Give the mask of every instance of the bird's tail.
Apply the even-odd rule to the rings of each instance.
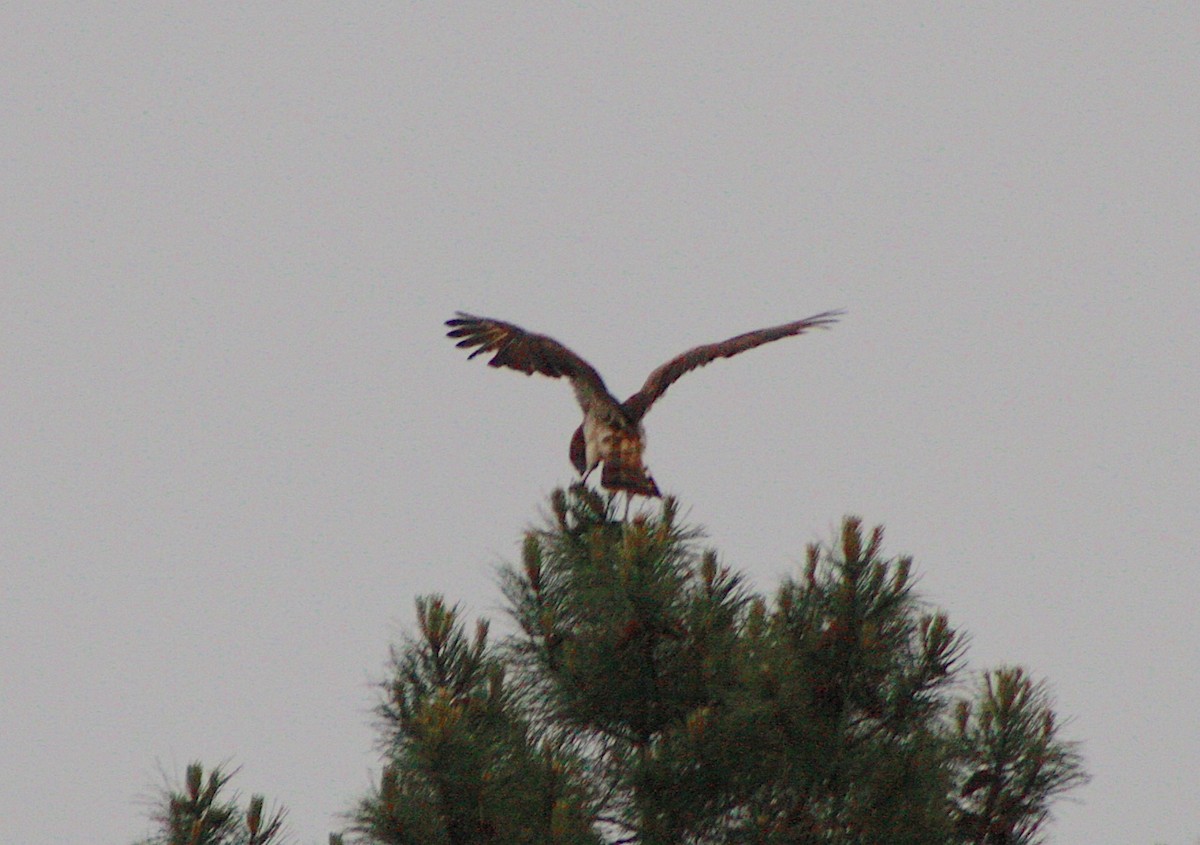
[[[637,456],[632,461],[618,451],[610,455],[603,465],[601,479],[601,484],[606,489],[650,497],[662,497],[655,482]]]

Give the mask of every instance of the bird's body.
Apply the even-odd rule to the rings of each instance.
[[[476,347],[469,357],[492,353],[489,365],[570,380],[583,413],[583,422],[575,432],[570,445],[570,460],[584,479],[602,463],[601,486],[632,495],[661,496],[660,491],[642,461],[646,438],[641,421],[652,405],[673,382],[687,372],[721,357],[729,357],[763,344],[835,322],[840,312],[826,312],[798,321],[742,334],[722,342],[700,346],[678,356],[653,371],[641,389],[622,403],[610,394],[598,372],[586,361],[553,338],[528,332],[513,324],[460,312],[448,322],[450,338],[457,338],[459,347]]]
[[[659,496],[660,492],[642,462],[642,453],[645,447],[645,433],[642,425],[615,414],[606,414],[602,411],[586,415],[576,434],[582,438],[584,446],[582,460],[577,451],[575,436],[572,441],[571,461],[584,479],[602,462],[601,484],[607,489],[618,490],[648,496]]]

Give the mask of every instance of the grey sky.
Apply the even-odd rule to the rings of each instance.
[[[22,3],[0,11],[0,178],[4,508],[0,509],[0,842],[125,843],[148,831],[140,799],[194,758],[243,764],[237,785],[287,802],[300,843],[320,843],[377,769],[370,713],[390,642],[411,624],[413,595],[441,591],[476,613],[499,615],[494,575],[553,488],[572,477],[565,450],[579,414],[565,385],[471,364],[442,337],[441,321],[461,307],[557,336],[594,362],[617,394],[633,392],[651,368],[687,346],[835,307],[849,310],[841,325],[709,366],[675,386],[647,418],[650,468],[725,556],[767,592],[850,512],[887,527],[888,551],[914,554],[923,592],[972,635],[972,668],[1019,662],[1048,680],[1096,779],[1058,812],[1052,840],[1066,845],[1186,843],[1196,836],[1200,465],[1196,412],[1200,404],[1200,15],[1190,3],[1132,12],[1127,4],[639,4],[577,5]]]

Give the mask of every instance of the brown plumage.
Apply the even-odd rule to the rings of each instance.
[[[490,366],[511,368],[529,374],[537,373],[554,378],[564,377],[570,380],[584,415],[583,424],[575,431],[570,448],[571,461],[585,479],[598,464],[603,463],[601,483],[606,489],[623,491],[631,495],[660,496],[660,491],[641,460],[645,442],[642,419],[655,401],[681,376],[718,358],[727,358],[766,343],[834,323],[842,311],[829,311],[790,323],[749,332],[721,342],[696,347],[668,361],[652,372],[640,390],[622,403],[610,394],[598,372],[578,355],[551,337],[532,333],[513,324],[460,312],[446,323],[449,337],[457,339],[458,348],[476,347],[468,358],[491,353]]]

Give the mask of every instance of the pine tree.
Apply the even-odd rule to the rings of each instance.
[[[468,637],[460,611],[436,597],[417,600],[418,636],[396,650],[381,716],[385,765],[378,784],[356,809],[351,834],[364,843],[638,843],[644,845],[687,843],[1027,843],[1043,828],[1053,798],[1086,780],[1075,745],[1060,739],[1048,694],[1019,668],[988,672],[972,700],[954,701],[965,643],[944,614],[929,610],[912,591],[910,558],[884,559],[881,528],[865,536],[859,519],[846,519],[837,545],[809,547],[802,577],[785,581],[771,601],[753,593],[742,578],[698,545],[699,532],[679,524],[674,500],[665,500],[659,516],[617,520],[614,501],[579,486],[553,496],[550,524],[525,536],[521,564],[501,571],[504,593],[520,633],[494,646],[484,622]]]
[[[261,795],[253,795],[244,810],[238,806],[236,794],[229,797],[227,787],[235,772],[226,774],[219,766],[210,771],[206,782],[202,763],[196,762],[187,767],[183,787],[165,789],[156,805],[152,818],[158,828],[156,833],[139,845],[281,845],[286,811],[281,807],[264,816],[265,798]]]
[[[1086,780],[1076,744],[1059,739],[1055,713],[1044,684],[1033,682],[1021,667],[1004,667],[984,674],[976,701],[960,701],[956,710],[954,729],[960,750],[957,768],[958,789],[953,812],[962,841],[978,845],[1024,845],[1038,841],[1038,835],[1049,814],[1049,800]]]
[[[588,800],[579,783],[569,749],[533,731],[505,675],[505,666],[488,643],[488,625],[479,623],[472,638],[466,635],[458,610],[435,597],[416,601],[420,638],[393,654],[393,679],[378,711],[384,728],[387,763],[376,789],[359,803],[352,830],[368,841],[393,845],[473,845],[477,843],[596,843],[601,840],[592,832]]]
[[[347,832],[330,836],[330,845],[625,845],[1032,845],[1040,840],[1054,799],[1087,780],[1076,744],[1063,739],[1047,688],[1018,666],[983,672],[974,693],[963,697],[964,637],[913,592],[912,559],[884,557],[882,528],[865,533],[858,518],[847,518],[835,543],[808,547],[802,571],[766,599],[701,544],[701,532],[680,524],[675,500],[665,499],[658,515],[618,519],[615,501],[578,485],[553,496],[547,526],[526,533],[520,563],[501,570],[502,588],[517,632],[496,644],[483,620],[470,631],[459,608],[434,595],[416,600],[416,634],[395,648],[378,713],[384,765],[378,780],[352,811]],[[264,799],[255,794],[244,809],[226,787],[232,775],[194,763],[180,788],[164,790],[153,816],[158,831],[141,845],[282,845],[284,810],[264,815]]]

